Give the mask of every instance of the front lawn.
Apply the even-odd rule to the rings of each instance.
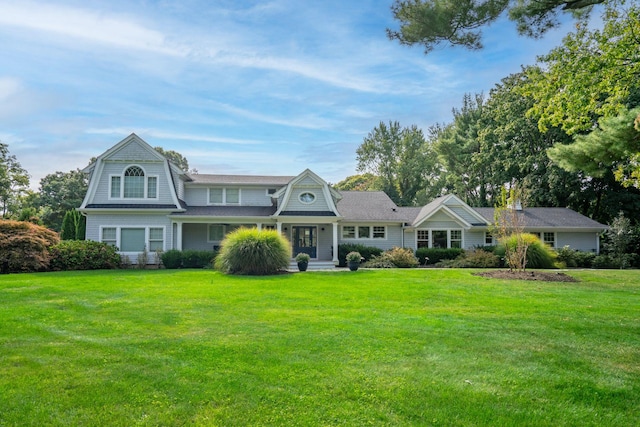
[[[473,276],[469,270],[361,270],[357,272],[310,272],[267,277],[232,277],[208,270],[112,271],[0,275],[0,426],[79,425],[141,426],[205,425],[238,426],[281,425],[321,426],[351,425],[536,426],[588,425],[640,426],[640,271],[571,271],[580,283],[505,281]]]

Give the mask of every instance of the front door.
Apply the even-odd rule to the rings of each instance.
[[[305,253],[309,254],[311,258],[317,258],[317,227],[313,226],[293,226],[293,257],[299,253]]]

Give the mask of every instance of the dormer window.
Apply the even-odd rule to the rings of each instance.
[[[147,198],[156,199],[158,194],[158,190],[157,186],[158,180],[157,176],[148,176],[140,166],[131,166],[124,170],[123,175],[112,175],[110,183],[110,198],[115,199],[123,198],[130,199],[142,199]]]

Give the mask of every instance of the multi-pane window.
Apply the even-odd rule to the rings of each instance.
[[[209,188],[209,204],[240,204],[240,188]]]
[[[148,185],[147,192],[147,197],[150,198],[157,198],[157,177],[148,177],[147,182],[147,187]]]
[[[164,232],[163,228],[149,228],[149,252],[162,251],[164,248]]]
[[[343,226],[342,229],[342,237],[345,238],[355,238],[356,236],[355,226]]]
[[[374,226],[373,229],[373,238],[379,238],[384,239],[386,236],[386,228],[383,226]]]
[[[418,248],[426,247],[437,248],[462,248],[462,230],[427,230],[424,229],[416,231],[416,242]]]
[[[543,235],[543,242],[548,245],[552,247],[555,247],[555,233],[553,232],[544,232]]]
[[[140,167],[136,166],[131,166],[125,171],[124,178],[124,185],[123,198],[144,198],[144,186],[145,178],[144,171]]]
[[[126,198],[135,199],[150,198],[154,199],[158,197],[158,176],[146,176],[144,170],[138,166],[130,166],[125,170],[123,175],[115,175],[110,177],[110,188],[109,193],[111,199]]]
[[[386,227],[382,226],[342,226],[342,238],[349,239],[372,239],[370,238],[378,239],[382,239],[386,238]]]
[[[450,247],[453,248],[461,248],[462,246],[462,231],[460,230],[451,230],[450,233]]]
[[[142,252],[146,250],[152,252],[164,249],[164,227],[103,227],[101,234],[101,241],[108,244],[119,247],[121,252]]]
[[[417,246],[418,248],[427,247],[429,246],[429,231],[427,230],[417,230]]]
[[[117,229],[114,227],[110,227],[106,228],[102,228],[102,236],[101,241],[110,245],[115,246],[117,245]]]
[[[493,235],[489,232],[485,232],[485,244],[488,245],[493,245]]]

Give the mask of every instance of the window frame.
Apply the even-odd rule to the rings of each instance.
[[[451,244],[459,241],[459,249],[464,249],[464,229],[460,228],[445,229],[441,228],[422,228],[416,230],[415,236],[416,248],[434,248],[433,244],[434,232],[446,232],[446,249],[457,248]],[[460,232],[460,238],[452,239],[452,232]]]
[[[341,232],[342,239],[365,240],[387,240],[387,225],[363,225],[355,224],[353,225],[343,225],[342,228],[342,234]],[[363,230],[369,230],[366,232],[361,232],[361,228]],[[383,234],[379,237],[376,237],[376,234]],[[365,237],[361,236],[365,233]]]
[[[133,229],[144,229],[144,249],[148,252],[155,252],[155,250],[150,250],[151,246],[151,242],[157,244],[161,242],[161,251],[165,251],[166,249],[167,236],[166,231],[167,230],[166,226],[151,226],[129,225],[119,225],[117,226],[109,225],[100,226],[100,242],[106,243],[116,247],[119,253],[126,254],[138,254],[144,251],[128,251],[122,250],[122,230]],[[162,230],[162,241],[158,238],[151,239],[151,229]],[[105,239],[104,237],[105,230],[115,230],[115,241],[112,239]]]
[[[207,193],[207,204],[217,206],[225,206],[229,205],[234,206],[240,206],[242,203],[242,187],[209,187]],[[227,197],[227,189],[232,190],[237,190],[238,194],[238,202],[228,202]],[[221,191],[221,202],[212,202],[211,194],[213,190],[217,191]]]
[[[133,164],[126,166],[120,174],[110,174],[109,177],[108,200],[129,200],[138,201],[150,199],[155,200],[159,199],[159,175],[155,174],[155,175],[150,174],[141,166],[137,164]],[[125,175],[129,169],[134,167],[139,168],[143,173],[143,197],[125,197]],[[149,194],[149,179],[155,180],[155,195],[151,196]],[[114,186],[114,179],[117,179],[118,184]]]

